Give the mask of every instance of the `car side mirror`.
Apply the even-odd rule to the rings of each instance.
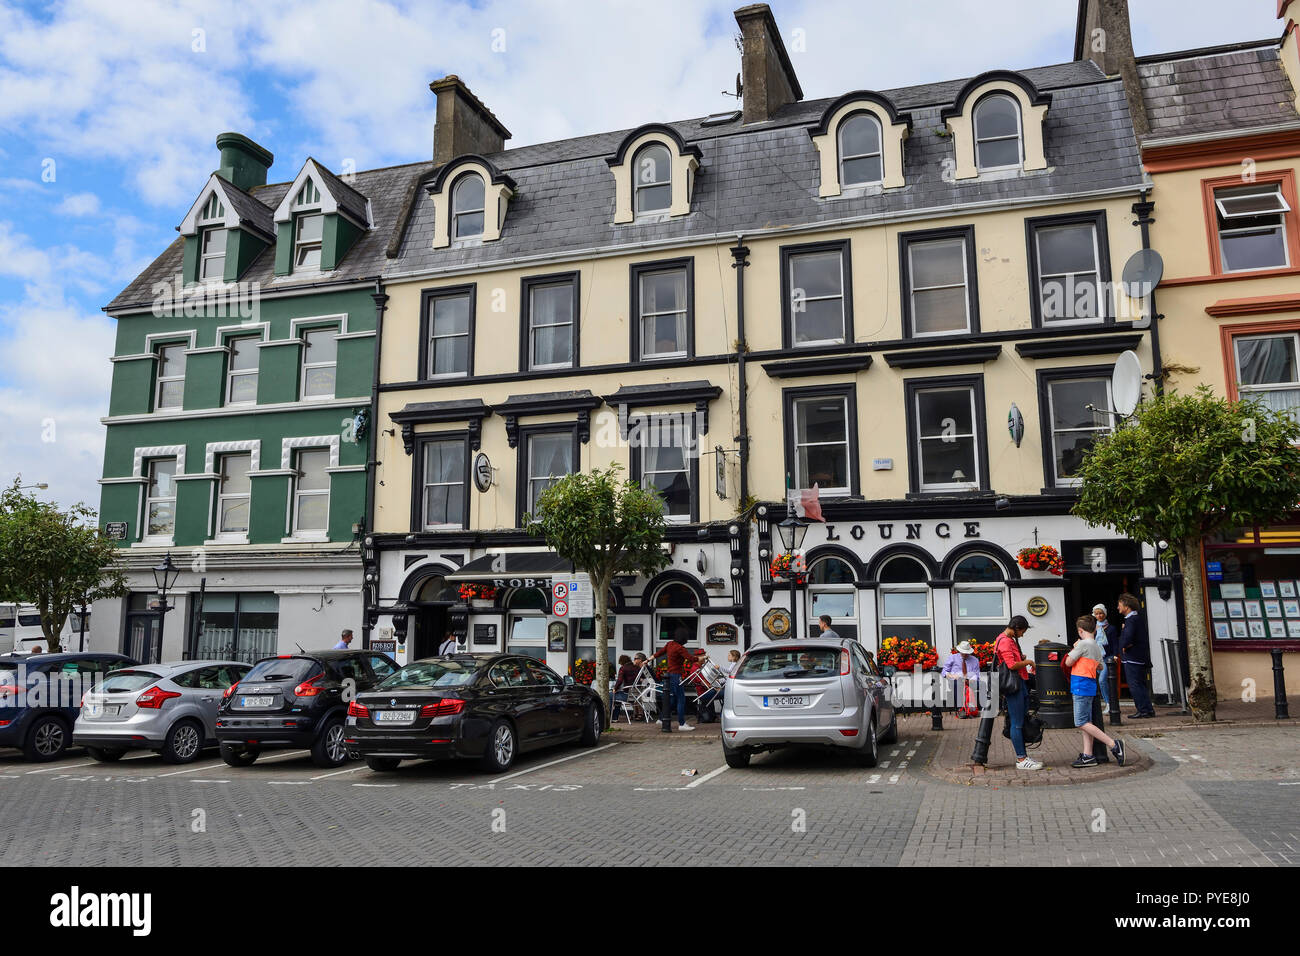
[[[897,668],[892,665],[882,665],[880,669],[881,676],[885,678],[891,678],[897,672]]]
[[[564,678],[564,685],[574,685],[575,681],[572,675],[566,675]]]

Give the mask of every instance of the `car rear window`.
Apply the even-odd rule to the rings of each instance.
[[[20,625],[29,627],[41,625],[40,613],[32,614],[23,614],[19,613],[18,620]]]
[[[837,648],[783,648],[753,649],[741,663],[735,676],[739,679],[780,679],[821,676],[839,672],[840,652]]]
[[[244,680],[249,682],[266,681],[290,681],[299,682],[319,672],[321,667],[315,660],[304,658],[276,658],[260,661],[245,675]]]
[[[97,689],[105,693],[122,692],[129,692],[144,689],[161,678],[159,674],[143,670],[121,670],[113,673],[102,682]]]
[[[407,688],[452,687],[465,686],[472,681],[477,671],[477,665],[450,660],[415,662],[401,669],[395,674],[381,682],[378,687],[385,690]]]

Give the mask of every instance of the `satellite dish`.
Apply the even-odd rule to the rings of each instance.
[[[1137,355],[1130,349],[1120,355],[1115,364],[1112,374],[1112,401],[1118,414],[1124,417],[1130,416],[1135,409],[1141,396],[1141,391],[1143,376],[1141,365]]]
[[[1122,280],[1126,293],[1132,298],[1141,298],[1151,293],[1158,285],[1163,275],[1163,260],[1159,253],[1152,249],[1146,249],[1134,253],[1127,261],[1122,272]]]

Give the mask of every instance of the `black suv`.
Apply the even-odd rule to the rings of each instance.
[[[320,767],[338,766],[348,760],[344,744],[344,723],[349,703],[357,693],[368,690],[398,670],[394,662],[384,654],[363,650],[326,650],[263,659],[225,693],[217,714],[216,733],[222,758],[232,767],[251,766],[264,748],[310,748],[312,760]]]

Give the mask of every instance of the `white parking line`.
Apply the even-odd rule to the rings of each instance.
[[[367,768],[363,765],[355,767],[349,768],[342,770],[333,771],[326,774],[314,776],[308,779],[313,781],[339,775],[352,773]]]
[[[286,759],[292,757],[298,757],[309,753],[309,750],[300,750],[281,753],[277,753],[264,757],[259,757],[257,763],[265,763],[274,760]]]
[[[1295,785],[1300,786],[1300,781],[1293,782],[1279,782],[1278,786],[1279,785],[1284,786],[1291,786]]]
[[[304,781],[268,781],[268,785],[310,785],[311,781],[309,779]]]
[[[197,778],[196,778],[188,782],[203,783],[227,783],[232,782],[228,779]]]
[[[358,783],[357,783],[352,784],[352,786],[357,787],[388,788],[399,786],[395,783],[389,784]]]
[[[78,764],[66,765],[59,764],[36,770],[25,771],[28,775],[48,772],[56,770],[64,770],[79,767],[99,765],[99,761],[92,760],[88,762]]]
[[[867,781],[868,784],[873,784],[879,781],[881,777],[881,774],[877,773],[871,776]]]
[[[906,754],[907,758],[909,758],[913,757],[916,753],[916,749],[912,749]]]
[[[887,769],[890,765],[890,761],[883,761],[878,765],[883,769]]]
[[[728,766],[725,764],[720,767],[700,777],[686,786],[686,790],[696,787],[717,776],[728,769]]]
[[[549,762],[522,770],[493,779],[489,783],[498,783],[522,775],[553,766],[564,762],[593,754],[617,746],[619,742],[616,742],[588,750]]]
[[[206,764],[203,765],[176,771],[156,775],[156,778],[159,778],[185,774],[213,769],[219,765],[215,764]]]
[[[896,784],[898,781],[900,776],[899,774],[891,775],[889,782],[891,784]]]

